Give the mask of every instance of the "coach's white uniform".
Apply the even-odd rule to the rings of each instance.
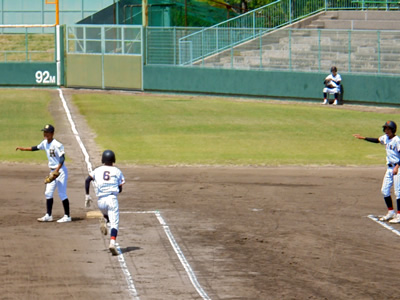
[[[98,199],[98,206],[102,213],[109,216],[111,228],[114,228],[118,230],[119,224],[119,206],[117,196],[119,193],[119,186],[125,184],[125,179],[121,171],[115,166],[110,166],[104,165],[97,168],[89,174],[93,179],[95,187],[95,192]]]
[[[40,150],[45,150],[48,160],[48,165],[51,171],[54,171],[60,163],[60,159],[62,155],[65,155],[64,146],[60,142],[54,139],[49,144],[46,138],[36,147]],[[45,195],[46,199],[54,198],[52,197],[57,186],[59,196],[62,201],[68,198],[66,193],[67,187],[68,171],[64,163],[60,169],[60,175],[53,182],[46,184]]]
[[[384,136],[379,137],[379,142],[384,145],[385,145],[387,154],[386,161],[388,167],[384,177],[381,191],[384,197],[390,196],[390,191],[392,186],[394,185],[394,189],[397,200],[400,196],[400,181],[399,175],[393,175],[393,169],[396,163],[400,162],[400,138],[397,136],[395,136],[390,140],[387,135],[382,135]]]
[[[325,81],[330,81],[330,82],[333,86],[333,88],[330,88],[326,87],[323,89],[323,93],[327,93],[332,94],[341,93],[340,86],[336,83],[340,83],[342,79],[341,78],[341,77],[337,72],[336,76],[333,76],[333,74],[328,75],[325,79]]]

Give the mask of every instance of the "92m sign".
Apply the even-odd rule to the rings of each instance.
[[[55,84],[56,82],[56,76],[52,75],[51,75],[49,71],[40,71],[40,70],[35,73],[35,75],[36,83],[41,84]]]

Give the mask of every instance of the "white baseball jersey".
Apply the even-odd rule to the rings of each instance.
[[[331,83],[334,87],[338,87],[338,83],[342,80],[340,75],[337,72],[336,76],[333,76],[332,72],[331,74],[327,76],[325,80],[330,81],[331,81]]]
[[[392,187],[394,184],[394,190],[397,200],[400,196],[400,186],[399,175],[393,175],[393,169],[394,165],[400,161],[400,139],[397,135],[391,139],[385,134],[378,139],[381,144],[385,145],[387,155],[386,158],[386,163],[392,165],[387,168],[383,181],[381,191],[384,197],[390,196]]]
[[[45,150],[48,160],[48,165],[50,169],[54,169],[59,165],[60,161],[60,157],[65,154],[64,147],[60,142],[55,139],[52,140],[51,143],[48,143],[47,139],[45,139],[36,147],[41,150]]]
[[[125,184],[125,179],[121,171],[115,166],[110,166],[104,165],[97,168],[93,171],[90,174],[94,181],[96,195],[98,198],[110,195],[117,195],[119,192],[119,186]]]
[[[391,140],[386,134],[378,138],[381,144],[385,145],[386,149],[386,155],[387,153],[386,160],[387,164],[395,164],[399,162],[400,160],[400,139],[398,136],[394,136]]]
[[[60,157],[65,154],[64,147],[60,142],[54,139],[49,144],[46,138],[36,147],[40,150],[45,150],[48,160],[48,165],[50,169],[56,169],[60,162]],[[62,201],[68,198],[67,193],[67,189],[68,171],[64,163],[60,170],[60,174],[56,180],[46,185],[45,191],[45,195],[46,199],[52,198],[55,190],[57,187],[59,196]]]

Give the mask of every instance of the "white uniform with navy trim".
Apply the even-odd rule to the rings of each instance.
[[[93,179],[94,183],[96,196],[98,197],[98,206],[101,211],[104,215],[108,215],[110,222],[111,228],[119,229],[119,206],[117,196],[119,193],[119,186],[125,184],[125,179],[121,171],[115,166],[110,166],[104,165],[97,168],[89,174]]]
[[[386,134],[378,138],[380,144],[385,145],[387,157],[386,155],[386,162],[388,166],[387,170],[384,177],[381,191],[384,197],[390,196],[390,191],[392,186],[394,185],[394,189],[397,200],[400,196],[400,180],[399,175],[393,175],[393,169],[396,163],[400,162],[400,139],[398,136],[394,136],[391,140]]]
[[[326,87],[323,89],[323,93],[335,94],[336,93],[341,93],[341,91],[340,87],[338,83],[340,83],[342,79],[341,80],[341,76],[337,73],[334,77],[332,73],[326,77],[325,80],[326,81],[330,81],[333,86],[333,88],[330,88]]]
[[[64,147],[62,143],[54,139],[49,144],[46,138],[36,147],[40,150],[45,150],[48,160],[48,165],[51,171],[55,170],[60,163],[60,159],[62,155],[65,155]],[[53,182],[46,184],[45,195],[46,199],[52,198],[55,190],[57,187],[59,196],[62,201],[68,198],[66,193],[67,187],[68,171],[64,163],[60,170],[60,175]]]

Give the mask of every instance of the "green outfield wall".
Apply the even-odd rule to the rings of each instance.
[[[0,84],[3,86],[11,85],[16,86],[57,86],[57,67],[55,63],[51,62],[48,63],[44,62],[36,62],[38,63],[30,62],[9,62],[5,63],[0,63]]]
[[[235,70],[219,69],[211,69],[196,67],[144,66],[143,74],[144,80],[144,90],[148,90],[168,92],[182,92],[248,96],[279,98],[289,99],[322,100],[323,79],[329,74],[321,73],[270,71]],[[400,77],[390,76],[364,75],[350,74],[341,73],[344,90],[344,101],[348,103],[363,103],[393,105],[400,105]]]

